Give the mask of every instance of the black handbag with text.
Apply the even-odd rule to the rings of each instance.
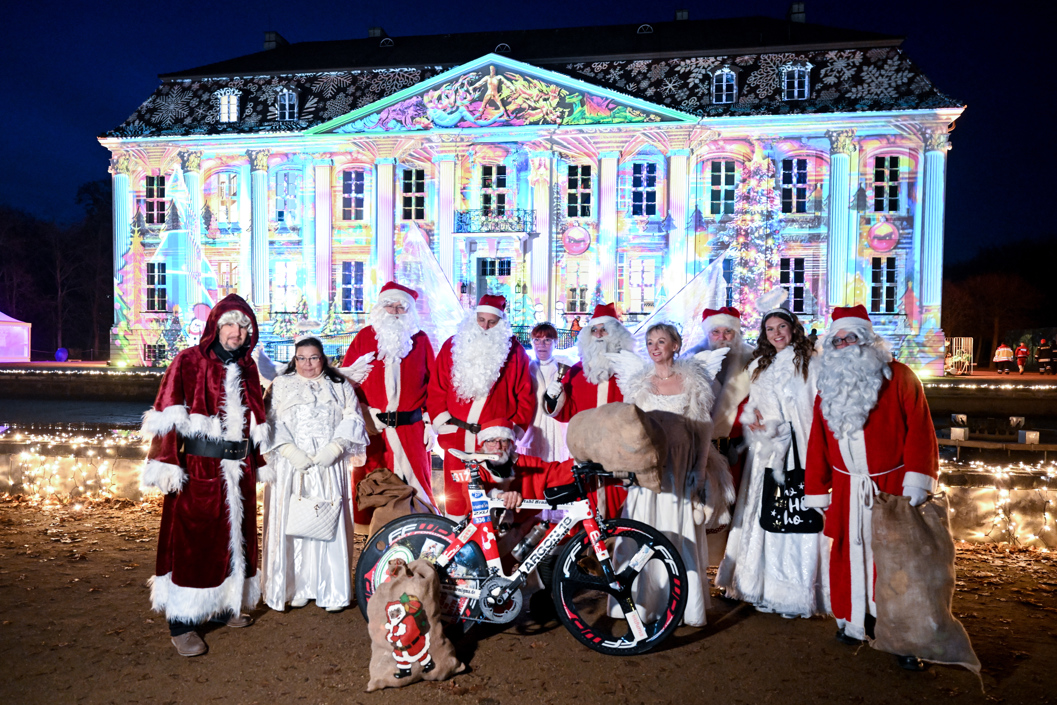
[[[793,468],[788,468],[788,453],[785,462],[785,484],[777,484],[771,468],[765,468],[760,519],[760,525],[766,531],[773,533],[819,533],[823,527],[823,516],[815,510],[804,506],[804,491],[805,472],[800,463],[796,437],[793,433],[791,441],[792,446]]]

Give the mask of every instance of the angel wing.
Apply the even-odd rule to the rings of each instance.
[[[647,365],[646,361],[634,353],[628,350],[623,350],[617,353],[607,353],[606,356],[612,364],[613,370],[616,375],[619,379],[629,380],[645,373]]]
[[[729,351],[728,347],[719,349],[703,351],[696,353],[693,357],[699,364],[703,365],[710,376],[714,379],[721,368],[723,360]]]
[[[354,384],[360,384],[368,375],[372,368],[375,357],[375,352],[369,352],[356,359],[351,366],[347,367],[339,368],[339,372],[347,378]]]

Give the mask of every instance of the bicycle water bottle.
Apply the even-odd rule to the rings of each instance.
[[[550,528],[550,524],[544,521],[535,525],[531,531],[512,549],[511,555],[516,561],[521,562],[530,554],[548,532]]]

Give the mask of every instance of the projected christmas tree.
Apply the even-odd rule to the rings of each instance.
[[[775,185],[775,171],[773,162],[765,156],[761,147],[757,145],[753,159],[745,167],[735,193],[735,216],[728,225],[727,238],[731,246],[728,255],[733,263],[733,288],[735,301],[742,313],[742,329],[749,331],[759,328],[760,314],[756,305],[757,298],[779,284],[780,275],[781,215],[781,200]]]

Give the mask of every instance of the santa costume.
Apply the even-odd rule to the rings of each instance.
[[[260,595],[256,509],[256,483],[275,479],[255,446],[267,441],[268,431],[258,373],[250,353],[259,339],[256,319],[250,306],[234,293],[221,300],[210,312],[199,344],[179,352],[164,375],[153,407],[144,416],[142,432],[152,438],[141,485],[165,492],[154,577],[150,578],[152,607],[165,614],[174,636],[184,634],[207,619],[233,617],[257,605]],[[219,328],[234,321],[249,331],[244,344],[236,351],[227,351],[218,341]],[[186,625],[181,631],[173,625]]]
[[[835,308],[829,330],[821,342],[822,353],[818,361],[818,388],[806,464],[805,505],[825,509],[825,535],[831,538],[830,569],[831,607],[841,629],[838,636],[863,640],[876,614],[871,524],[871,509],[876,492],[910,496],[912,505],[922,504],[935,487],[938,471],[938,444],[922,384],[908,366],[893,360],[885,342],[875,334],[864,306],[860,305],[848,308]],[[839,332],[843,349],[832,345]],[[858,341],[846,340],[853,333]]]
[[[343,361],[343,369],[358,386],[357,394],[366,408],[364,412],[371,435],[366,464],[354,470],[352,496],[356,496],[356,486],[371,471],[381,468],[389,469],[416,490],[417,498],[432,507],[436,506],[432,489],[432,468],[425,414],[428,385],[434,370],[434,352],[427,334],[420,329],[416,304],[418,292],[390,281],[382,287],[378,301],[370,313],[369,325],[360,331],[349,346]],[[354,518],[357,533],[366,533],[371,520],[371,511],[355,507]],[[393,303],[403,304],[406,313],[394,314],[385,311],[385,305]]]
[[[626,350],[634,352],[635,344],[631,333],[618,319],[615,303],[597,304],[588,325],[581,329],[577,337],[577,346],[581,360],[568,370],[562,379],[562,392],[556,397],[545,396],[542,401],[545,411],[556,420],[567,423],[580,411],[596,408],[609,403],[620,402],[624,399],[611,361],[605,356]],[[608,485],[596,492],[596,504],[599,515],[604,518],[618,517],[627,495],[626,489],[619,485]],[[606,336],[599,338],[593,336],[592,329],[598,325],[605,326]]]
[[[463,469],[463,463],[446,451],[451,447],[473,453],[477,446],[477,435],[483,423],[496,419],[504,419],[523,430],[531,423],[535,413],[535,397],[532,392],[528,356],[514,336],[505,314],[506,299],[502,296],[483,295],[476,309],[466,317],[456,333],[444,343],[437,357],[435,373],[430,377],[427,406],[439,444],[444,451],[445,487],[445,513],[460,518],[470,510],[466,484],[455,481],[452,472]],[[479,314],[499,317],[496,325],[486,330],[476,321]]]
[[[556,381],[561,382],[560,372],[570,367],[567,361],[552,356],[544,361],[534,358],[530,359],[530,371],[533,393],[536,398],[537,408],[533,421],[518,444],[519,452],[551,461],[561,461],[569,457],[566,441],[566,430],[567,424],[552,417],[546,413],[543,400],[547,387]]]

